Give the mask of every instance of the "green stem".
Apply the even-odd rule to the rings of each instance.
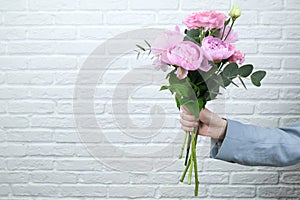
[[[191,157],[191,166],[190,164],[188,179],[187,184],[190,185],[191,185],[192,176],[193,170],[193,165],[194,167],[193,163],[192,154]]]
[[[222,33],[221,40],[223,39],[224,34],[226,26],[224,25]]]
[[[180,182],[183,182],[186,175],[187,171],[188,170],[191,163],[191,157],[188,161],[188,162],[181,177],[180,180]]]
[[[182,145],[179,157],[179,159],[181,159],[183,155],[183,153],[185,146],[187,138],[188,133],[186,132],[188,131],[185,132],[184,141]]]
[[[224,40],[225,42],[230,33],[234,24],[235,20],[233,18],[232,23],[228,32]]]
[[[196,139],[197,129],[196,127],[194,131],[193,130],[192,141],[192,158],[194,166],[195,180],[195,188],[194,192],[195,196],[198,196],[199,183],[198,178],[198,171],[197,164],[196,147],[196,141],[197,143]]]

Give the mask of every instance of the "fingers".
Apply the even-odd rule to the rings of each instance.
[[[181,128],[186,131],[193,131],[195,127],[197,127],[199,125],[197,120],[196,119],[194,115],[192,115],[188,114],[183,111],[184,112],[180,113],[180,115],[181,119],[180,117]]]
[[[185,105],[182,105],[181,108],[182,111],[188,114],[192,114]]]

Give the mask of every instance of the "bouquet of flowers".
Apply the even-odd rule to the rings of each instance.
[[[238,35],[233,30],[233,26],[236,20],[241,14],[241,10],[238,6],[234,5],[230,12],[228,18],[225,14],[214,11],[198,12],[189,15],[183,22],[187,27],[183,35],[177,26],[174,31],[167,31],[158,36],[151,45],[146,40],[147,48],[137,45],[138,49],[138,56],[143,52],[147,51],[153,55],[155,68],[166,72],[170,67],[172,71],[168,73],[166,77],[170,85],[161,86],[161,90],[170,90],[174,96],[178,110],[183,105],[189,109],[198,120],[199,118],[199,113],[205,106],[207,102],[216,98],[219,93],[220,87],[225,88],[232,84],[239,86],[234,82],[237,78],[246,89],[243,79],[249,77],[254,85],[260,87],[261,81],[266,75],[265,71],[259,71],[253,72],[253,65],[249,64],[242,65],[245,59],[245,54],[235,48],[234,44],[238,39]],[[183,182],[188,172],[188,178],[187,183],[191,184],[194,171],[195,188],[194,193],[197,197],[199,184],[198,175],[196,150],[197,138],[197,127],[191,132],[186,132],[179,157],[182,158],[184,149],[186,149],[185,168],[179,181]]]

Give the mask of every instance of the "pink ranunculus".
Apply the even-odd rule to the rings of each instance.
[[[209,60],[211,60],[215,62],[219,62],[225,59],[227,59],[234,54],[234,46],[226,42],[214,37],[210,36],[206,37],[202,40],[202,49],[208,54],[209,58]]]
[[[245,54],[238,50],[235,50],[234,54],[229,58],[229,62],[239,62],[239,64],[243,64],[243,63],[245,60]]]
[[[179,27],[177,26],[176,26],[174,31],[166,31],[161,34],[157,37],[156,38],[152,44],[151,50],[153,55],[158,57],[161,62],[169,64],[167,57],[167,50],[171,47],[183,41],[184,37],[184,35],[180,33]]]
[[[208,30],[216,29],[221,28],[223,27],[227,17],[223,13],[219,13],[215,11],[208,11],[206,12],[198,12],[188,16],[183,23],[187,26],[189,30],[192,29],[204,28],[205,31]]]
[[[191,70],[191,71],[199,69],[203,71],[207,71],[211,69],[212,66],[209,65],[208,60],[204,51],[196,44],[190,41],[184,41],[168,49],[167,56],[168,60],[171,65],[175,65],[181,67],[186,70]]]
[[[228,43],[233,43],[237,41],[238,41],[238,35],[237,33],[232,30],[234,29],[232,29],[229,34],[225,41]],[[230,29],[230,26],[226,26],[223,37],[224,40],[227,35]],[[223,33],[223,28],[221,28],[218,36],[221,40],[221,37]]]

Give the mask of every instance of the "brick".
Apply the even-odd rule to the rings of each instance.
[[[1,0],[0,2],[1,6],[0,10],[3,11],[21,11],[26,9],[26,0],[11,0],[9,1],[5,0]]]
[[[27,118],[23,117],[6,116],[4,117],[0,116],[0,127],[9,128],[24,128],[29,126],[29,120]]]
[[[13,54],[21,54],[25,55],[32,54],[53,54],[55,51],[57,47],[56,46],[53,42],[27,42],[21,41],[23,42],[12,42],[8,44],[8,53]]]
[[[230,90],[230,97],[234,99],[253,100],[259,99],[262,100],[266,99],[275,100],[279,98],[279,94],[280,90],[276,88],[265,88],[261,87],[263,88],[248,88],[247,90],[243,90],[239,88],[235,88]]]
[[[298,103],[294,103],[290,102],[292,103],[262,103],[258,104],[256,108],[256,112],[260,113],[261,114],[279,114],[286,113],[286,115],[289,114],[298,114],[300,111],[300,104]]]
[[[8,130],[7,133],[7,141],[16,142],[47,142],[52,141],[52,137],[53,131],[49,130],[47,131],[48,130]]]
[[[286,27],[288,28],[283,28],[283,37],[286,39],[300,39],[300,33],[299,35],[300,28],[296,27]]]
[[[0,196],[9,196],[7,195],[11,194],[11,189],[9,185],[4,184],[0,184],[0,189],[1,187],[0,192]]]
[[[299,69],[298,65],[295,63],[299,63],[297,62],[300,61],[300,58],[298,57],[286,57],[288,58],[284,58],[283,61],[282,68],[285,69]]]
[[[199,11],[212,10],[228,10],[230,6],[230,2],[226,1],[219,0],[213,1],[209,3],[206,2],[208,1],[202,0],[189,0],[187,1],[181,1],[181,9],[186,10],[195,10]]]
[[[20,157],[25,156],[25,147],[26,149],[25,145],[12,145],[11,143],[8,147],[8,145],[0,145],[0,156],[8,157],[12,156],[10,157]]]
[[[79,159],[81,160],[74,158],[76,159],[62,160],[57,160],[56,163],[56,169],[59,171],[102,171],[103,167],[101,163],[98,161],[94,159]]]
[[[262,82],[262,86],[264,84],[272,84],[276,83],[285,84],[293,84],[291,85],[299,84],[300,82],[300,77],[298,72],[290,73],[292,72],[278,73],[277,73],[269,71],[266,76]]]
[[[0,172],[1,179],[0,180],[0,184],[3,183],[24,183],[28,182],[29,178],[29,177],[28,173],[20,172],[10,172],[6,171],[8,172]]]
[[[159,189],[159,196],[164,198],[177,198],[181,197],[185,198],[190,197],[194,197],[194,187],[193,185],[189,186],[185,185],[181,185],[177,186],[160,186]],[[198,196],[200,197],[204,197],[207,196],[207,190],[205,187],[201,186],[199,186]]]
[[[57,117],[51,116],[49,117],[32,117],[31,120],[31,125],[32,127],[47,128],[74,128],[75,126],[75,122],[73,117]]]
[[[29,9],[32,10],[42,11],[63,10],[73,10],[77,8],[77,2],[73,0],[54,0],[50,1],[44,0],[29,0]]]
[[[4,74],[0,74],[0,84],[4,83],[5,79],[5,78]]]
[[[12,72],[6,74],[6,81],[8,84],[12,84],[33,85],[47,85],[53,83],[53,74],[51,73],[35,73],[29,72],[31,73],[25,72]]]
[[[241,173],[235,173],[231,174],[231,176],[230,180],[232,184],[271,184],[277,184],[278,182],[278,174],[276,173],[256,173],[258,172],[248,173],[243,172]]]
[[[61,185],[59,189],[60,196],[65,197],[105,197],[106,195],[106,190],[107,192],[106,186],[82,185]]]
[[[5,113],[7,109],[6,106],[7,108],[6,103],[7,102],[4,102],[0,101],[0,113]]]
[[[129,0],[130,9],[135,10],[173,10],[178,8],[179,2],[178,0],[164,0],[166,1],[155,0],[147,2],[143,2],[138,0]]]
[[[46,56],[44,57],[36,57],[29,59],[28,63],[28,67],[29,69],[42,70],[76,70],[77,68],[77,61],[75,57],[73,57],[67,56],[69,57],[61,56],[57,57],[57,56],[52,57]]]
[[[79,32],[79,38],[81,39],[96,40],[103,39],[107,39],[112,38],[117,35],[125,32],[131,30],[125,27],[121,29],[123,30],[121,32],[119,28],[107,27],[109,28],[103,28],[85,27],[80,27]],[[101,1],[96,1],[99,2]]]
[[[286,0],[285,7],[286,9],[299,10],[300,4],[300,2],[296,0]]]
[[[37,113],[41,114],[52,113],[54,112],[54,102],[48,102],[50,101],[44,102],[34,102],[22,101],[24,102],[16,101],[10,101],[8,104],[8,112],[13,113]]]
[[[281,12],[262,12],[260,15],[260,23],[263,24],[286,25],[290,25],[297,24],[299,20],[300,16],[300,13],[296,11],[297,12],[292,11],[288,12],[279,11]]]
[[[118,197],[137,198],[141,198],[141,197],[145,198],[154,197],[155,191],[155,187],[147,186],[110,186],[108,189],[109,197]]]
[[[286,172],[282,173],[282,174],[280,178],[280,182],[282,183],[291,184],[299,184],[300,180],[300,173],[296,172]]]
[[[97,44],[93,42],[68,42],[62,41],[64,42],[60,42],[56,45],[56,49],[55,53],[57,54],[64,55],[88,55],[92,53],[98,45],[99,44]]]
[[[0,66],[2,70],[13,70],[26,69],[27,67],[27,58],[22,56],[23,57],[15,56],[0,56]]]
[[[45,39],[48,40],[71,40],[76,38],[76,29],[72,28],[29,28],[28,31],[28,39],[41,40]]]
[[[53,140],[57,142],[58,143],[70,143],[81,142],[80,138],[78,137],[78,133],[74,131],[68,131],[64,130],[58,131],[57,129],[53,135]],[[99,142],[98,140],[94,142]],[[91,133],[92,135],[94,134],[92,133]]]
[[[256,54],[258,51],[258,44],[253,42],[242,41],[238,41],[236,44],[236,49],[238,49],[243,52],[247,55],[248,54]]]
[[[125,0],[113,0],[107,1],[89,0],[80,0],[79,3],[79,5],[80,9],[85,10],[123,10],[127,9],[127,4],[129,3]]]
[[[39,145],[33,144],[31,144],[27,146],[26,150],[26,154],[29,156],[58,156],[56,157],[65,156],[74,156],[75,154],[75,145],[59,144],[61,145],[53,144],[37,144]]]
[[[76,183],[77,181],[77,176],[75,173],[63,172],[34,172],[30,174],[30,176],[29,181],[33,183],[42,183],[40,184],[46,183],[61,184],[72,183]]]
[[[146,12],[141,13],[137,13],[119,12],[108,12],[106,16],[106,19],[110,19],[105,22],[109,25],[146,25],[153,24],[155,21],[155,15],[151,13],[144,13]],[[120,20],[120,16],[122,16],[122,20]]]
[[[299,101],[300,97],[299,89],[295,88],[283,88],[285,89],[281,89],[280,92],[280,99],[287,99],[285,100],[292,99],[296,100],[298,99]]]
[[[251,27],[251,31],[249,31],[249,27],[239,26],[238,25],[235,29],[235,32],[237,32],[240,41],[246,39],[278,39],[282,37],[281,31],[278,30],[278,27],[273,26],[263,27]]]
[[[6,141],[6,135],[7,135],[6,131],[5,131],[1,129],[0,130],[0,142]],[[0,170],[1,168],[1,161],[0,163]]]
[[[226,173],[210,172],[208,173],[199,173],[199,182],[202,184],[208,183],[209,184],[224,184],[229,183],[229,175],[230,174]]]
[[[49,88],[47,86],[46,90],[45,88],[31,88],[30,90],[32,97],[34,97],[36,99],[72,99],[73,97],[73,88],[58,88],[53,87]]]
[[[29,98],[30,96],[30,95],[29,91],[25,88],[26,89],[22,88],[8,87],[4,88],[0,88],[0,99],[22,99]]]
[[[278,198],[281,197],[299,197],[300,195],[300,187],[295,187],[291,186],[287,187],[283,186],[270,186],[268,187],[259,187],[257,192],[260,198],[261,197],[269,197],[267,198],[274,197]]]
[[[264,53],[299,53],[300,51],[299,43],[295,42],[271,42],[273,43],[267,42],[263,42],[265,43],[261,43],[257,46],[259,46],[259,52]]]
[[[282,66],[281,65],[282,58],[281,58],[277,56],[258,56],[246,55],[246,59],[245,63],[252,63],[254,65],[255,69],[263,69],[265,70],[278,69]]]
[[[10,170],[52,170],[54,167],[54,162],[53,160],[45,159],[39,159],[25,158],[23,159],[8,159],[7,162],[7,168]]]
[[[210,192],[212,197],[231,197],[229,198],[238,197],[255,197],[256,193],[255,191],[255,187],[245,186],[211,186],[210,188]]]
[[[259,20],[258,16],[259,16],[257,9],[253,9],[248,11],[246,9],[245,12],[243,7],[242,10],[242,15],[237,19],[236,24],[239,25],[245,25],[249,26],[249,23],[251,26],[251,24],[255,25],[259,24]],[[251,19],[251,21],[248,20]]]
[[[9,25],[48,25],[53,24],[53,17],[51,14],[41,13],[27,13],[29,14],[24,13],[10,12],[11,13],[7,13],[3,16],[4,18],[4,24]]]
[[[54,185],[45,184],[41,185],[26,185],[16,184],[12,186],[12,188],[13,194],[17,196],[32,196],[41,197],[39,196],[48,197],[57,197],[58,195],[58,186]]]
[[[80,172],[82,173],[78,174],[78,179],[80,183],[87,184],[94,184],[98,183],[105,184],[124,184],[129,183],[129,173],[121,172],[123,173],[115,172],[91,172],[93,173],[87,172]]]
[[[77,12],[72,12],[66,13],[66,12],[64,13],[59,13],[55,15],[55,24],[72,25],[98,25],[103,23],[103,19],[102,14],[101,12],[81,12],[75,13]]]
[[[233,163],[230,163],[222,161],[212,159],[208,159],[204,161],[204,171],[226,171],[252,171],[251,167],[241,165]]]
[[[3,40],[24,40],[26,37],[26,29],[24,28],[13,28],[7,27],[5,28],[0,28],[0,39]]]
[[[279,10],[283,9],[283,2],[282,0],[276,1],[266,1],[254,0],[250,2],[246,0],[236,0],[238,1],[234,3],[238,5],[243,9],[241,10],[261,10],[265,11],[270,10],[274,11],[275,10]]]

